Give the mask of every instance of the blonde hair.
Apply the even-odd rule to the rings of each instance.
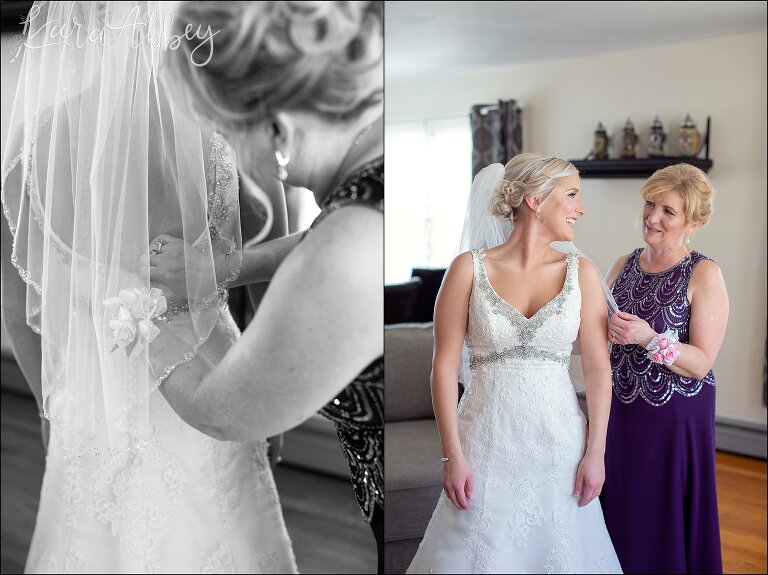
[[[646,181],[641,190],[641,195],[644,200],[650,200],[662,193],[672,190],[676,191],[683,198],[686,223],[705,225],[709,222],[713,212],[713,199],[715,192],[707,175],[700,169],[685,163],[681,163],[658,170]]]
[[[199,111],[216,123],[236,131],[253,126],[278,110],[306,110],[328,115],[341,120],[353,117],[370,106],[383,101],[383,2],[329,2],[307,1],[231,2],[183,2],[176,20],[177,33],[182,34],[187,25],[209,27],[215,33],[210,61],[203,66],[196,66],[208,57],[208,49],[192,54],[200,41],[195,38],[183,41],[179,53],[171,57],[173,69],[190,86]]]
[[[520,209],[526,197],[533,196],[543,196],[545,201],[556,187],[559,178],[579,174],[578,170],[570,162],[548,155],[537,153],[525,153],[514,156],[505,166],[505,174],[492,204],[492,214],[507,219],[511,217],[513,221],[519,217]]]

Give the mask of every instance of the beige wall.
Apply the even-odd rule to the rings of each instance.
[[[709,226],[699,231],[691,245],[721,265],[730,296],[731,310],[727,334],[715,367],[718,383],[717,416],[765,424],[767,411],[761,404],[762,375],[766,328],[766,31],[637,50],[513,67],[457,77],[416,81],[386,85],[386,121],[390,123],[465,115],[473,103],[491,103],[499,99],[515,98],[523,108],[524,150],[546,152],[570,159],[583,158],[591,148],[593,131],[600,120],[612,135],[618,134],[627,117],[631,117],[642,138],[657,113],[672,141],[671,151],[675,151],[674,133],[688,111],[703,129],[707,114],[713,118],[710,156],[715,164],[709,174],[717,191],[715,216]],[[633,224],[640,209],[639,190],[642,180],[612,180],[586,179],[581,183],[588,215],[577,227],[576,242],[583,251],[591,256],[605,273],[617,257],[642,244]]]

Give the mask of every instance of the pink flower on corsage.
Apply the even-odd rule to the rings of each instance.
[[[680,344],[677,342],[673,342],[663,351],[664,357],[663,363],[668,366],[673,364],[676,360],[680,354]]]
[[[134,357],[140,353],[144,347],[153,341],[159,333],[159,329],[152,323],[153,319],[165,312],[167,305],[166,299],[159,288],[146,289],[131,288],[120,290],[118,297],[113,297],[104,301],[104,305],[109,311],[111,318],[108,323],[109,332],[106,339],[113,344],[110,353],[122,349],[127,357]]]
[[[678,336],[676,330],[667,329],[664,333],[653,338],[646,348],[648,353],[647,355],[652,362],[669,366],[673,364],[680,354],[680,345]]]

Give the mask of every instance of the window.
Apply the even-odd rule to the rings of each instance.
[[[391,284],[409,280],[412,267],[447,267],[453,258],[461,233],[471,181],[471,133],[468,116],[411,123],[387,124],[385,133],[386,183],[385,252],[385,282]]]

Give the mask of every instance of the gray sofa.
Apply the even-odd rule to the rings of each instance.
[[[385,573],[404,573],[417,549],[441,491],[441,448],[431,402],[430,379],[433,342],[432,322],[412,324],[396,324],[385,328]]]

